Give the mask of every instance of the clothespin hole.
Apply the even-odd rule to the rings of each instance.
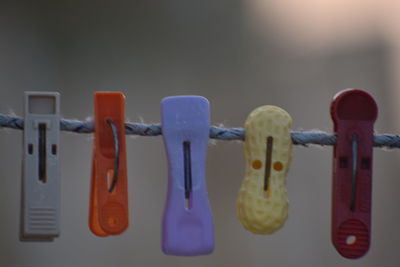
[[[252,167],[255,169],[260,169],[262,166],[262,162],[259,160],[254,160],[252,164]]]
[[[117,128],[113,121],[111,119],[107,119],[107,123],[110,125],[113,137],[114,143],[115,160],[114,163],[114,169],[112,172],[108,171],[107,176],[107,180],[109,191],[108,189],[109,193],[113,193],[115,187],[118,179],[120,154],[119,143],[118,133]],[[112,174],[111,176],[108,174]],[[112,177],[114,178],[109,178]]]
[[[39,180],[44,183],[48,182],[47,181],[47,124],[45,123],[39,123],[38,128],[38,172]]]
[[[58,145],[54,144],[53,143],[52,148],[51,150],[53,155],[56,155],[57,153],[57,146]]]
[[[349,245],[353,245],[355,244],[357,240],[356,236],[352,235],[351,235],[347,237],[346,240],[346,244]]]
[[[273,143],[273,138],[272,136],[268,136],[266,140],[266,158],[265,162],[264,181],[264,191],[268,192],[269,185],[269,181],[271,174],[272,161]],[[266,195],[267,199],[269,196],[267,193]]]
[[[361,168],[364,169],[370,169],[370,167],[371,163],[370,158],[367,158],[363,157],[361,161]]]
[[[192,202],[191,195],[189,198],[185,198],[185,208],[186,210],[190,210],[192,207]]]
[[[28,152],[31,156],[33,153],[33,144],[28,144]]]
[[[348,166],[348,161],[346,157],[340,157],[339,160],[339,167],[342,168],[347,168]]]
[[[114,176],[114,171],[113,169],[109,169],[107,172],[107,188],[110,188],[113,182]],[[113,193],[116,191],[114,189],[113,192],[110,193]]]
[[[191,209],[192,186],[192,176],[191,149],[191,145],[190,141],[184,141],[183,144],[184,164],[184,177],[185,197],[185,207],[187,210]]]

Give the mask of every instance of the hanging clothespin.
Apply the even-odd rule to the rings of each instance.
[[[244,144],[245,164],[245,176],[239,191],[237,203],[237,214],[238,218],[244,227],[251,232],[258,234],[268,234],[277,230],[282,227],[286,220],[288,215],[288,202],[286,186],[286,177],[291,160],[292,143],[290,131],[292,120],[289,114],[281,108],[274,106],[262,106],[250,113],[245,123],[245,139]]]
[[[60,120],[60,95],[56,92],[25,92],[25,106],[23,167],[21,209],[21,226],[20,237],[21,241],[51,241],[60,234],[60,169],[58,152],[59,148]]]
[[[214,250],[214,236],[212,216],[207,196],[205,177],[205,163],[209,134],[209,104],[207,99],[199,96],[176,96],[164,98],[161,103],[162,132],[168,160],[169,172],[168,193],[163,217],[162,240],[162,249],[165,254],[189,256],[208,254]]]
[[[125,96],[119,92],[96,92],[94,96],[94,116],[95,126],[92,168],[89,223],[89,227],[95,235],[103,237],[110,235],[116,235],[121,233],[127,229],[129,220],[128,205],[127,178],[126,152],[125,131]]]
[[[337,139],[333,154],[332,222],[332,242],[339,253],[346,258],[358,258],[367,253],[370,245],[371,213],[372,168],[374,123],[377,117],[378,111],[377,104],[371,95],[364,91],[356,89],[351,89],[340,92],[335,96],[331,106],[331,114],[334,124],[334,129]]]

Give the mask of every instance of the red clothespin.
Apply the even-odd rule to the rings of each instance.
[[[91,185],[89,224],[90,229],[95,235],[100,236],[116,235],[122,233],[128,226],[129,217],[128,210],[127,175],[125,134],[125,118],[124,114],[125,104],[125,96],[119,92],[96,92],[94,96],[95,116],[94,114],[95,125]]]
[[[331,116],[334,122],[334,130],[337,137],[337,141],[334,150],[333,173],[332,212],[332,241],[336,249],[343,257],[350,258],[358,258],[366,254],[370,245],[371,211],[372,173],[373,139],[373,126],[377,116],[378,110],[376,102],[371,95],[364,91],[356,89],[349,89],[338,93],[335,97],[331,105]]]

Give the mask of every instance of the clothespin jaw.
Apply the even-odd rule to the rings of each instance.
[[[163,217],[162,238],[162,249],[165,254],[189,256],[208,254],[214,250],[214,236],[212,216],[207,196],[205,177],[205,163],[209,134],[209,104],[206,98],[198,96],[176,96],[164,98],[161,103],[162,132],[168,160],[169,172],[168,193]]]
[[[90,201],[89,224],[90,229],[95,235],[100,236],[116,235],[121,233],[127,229],[129,220],[128,205],[127,178],[126,152],[125,129],[125,96],[119,92],[96,92],[94,96],[95,116],[94,115],[95,127],[92,166],[91,191]]]
[[[366,254],[370,246],[371,212],[372,173],[373,141],[374,123],[377,117],[378,109],[376,102],[371,95],[364,91],[356,89],[349,89],[338,93],[335,97],[331,105],[331,114],[334,124],[334,130],[337,140],[333,153],[332,222],[332,242],[339,253],[346,258],[359,258]]]
[[[246,134],[244,144],[244,153],[246,165],[245,176],[239,191],[237,203],[237,215],[244,228],[255,234],[270,234],[282,227],[286,220],[288,215],[288,202],[286,186],[286,177],[291,160],[292,143],[290,130],[292,122],[290,115],[281,108],[274,106],[263,106],[254,110],[248,117],[245,124],[245,128]]]
[[[25,106],[23,167],[22,184],[21,213],[21,222],[20,237],[21,241],[51,241],[60,234],[60,169],[58,152],[59,148],[60,118],[60,97],[58,92],[25,92]]]

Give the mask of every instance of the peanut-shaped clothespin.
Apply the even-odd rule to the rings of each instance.
[[[286,220],[288,215],[288,202],[286,186],[286,177],[291,160],[292,143],[290,130],[292,121],[288,113],[279,107],[273,106],[263,106],[254,110],[248,117],[245,123],[245,132],[244,151],[246,166],[244,179],[240,188],[237,203],[237,215],[240,221],[245,228],[250,231],[257,234],[269,234],[281,228]]]
[[[164,98],[161,103],[162,131],[168,159],[168,193],[163,217],[162,240],[162,249],[165,254],[189,256],[208,254],[212,252],[214,247],[214,236],[212,216],[207,196],[205,177],[205,162],[209,136],[209,104],[206,98],[198,96],[177,96]]]
[[[129,220],[128,207],[127,176],[126,154],[125,133],[125,96],[119,92],[96,92],[94,96],[95,114],[94,112],[95,128],[92,166],[91,189],[90,202],[89,227],[94,234],[101,237],[120,234],[127,229]]]
[[[59,236],[60,230],[60,166],[58,153],[59,149],[60,121],[60,95],[56,92],[25,92],[25,110],[24,133],[23,174],[22,180],[21,217],[21,230],[20,235],[21,241],[50,241]]]
[[[332,242],[339,253],[346,258],[358,258],[366,254],[370,246],[371,212],[372,170],[373,144],[373,128],[378,112],[377,104],[371,95],[364,91],[356,89],[340,91],[334,98],[331,105],[331,114],[334,124],[334,129],[337,139],[333,154],[333,176],[332,199]]]

